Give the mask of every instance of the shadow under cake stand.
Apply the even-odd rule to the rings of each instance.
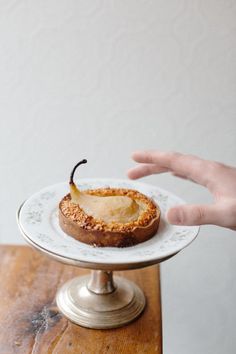
[[[135,246],[124,248],[99,248],[84,244],[64,234],[58,224],[57,206],[59,201],[67,192],[67,183],[61,183],[46,188],[33,195],[22,204],[17,214],[17,221],[21,232],[26,241],[32,246],[43,253],[60,262],[84,268],[92,269],[91,274],[74,278],[66,282],[58,291],[56,297],[57,306],[62,313],[74,323],[88,328],[103,329],[120,327],[134,320],[141,314],[145,307],[145,297],[142,290],[133,282],[119,276],[113,276],[113,271],[136,269],[159,263],[171,258],[190,243],[198,235],[199,227],[179,227],[169,225],[162,216],[158,233],[151,239]],[[135,189],[153,198],[160,206],[162,213],[170,206],[184,202],[180,199],[168,192],[156,187],[141,183],[118,180],[87,180],[80,180],[80,189],[98,188],[106,186]]]

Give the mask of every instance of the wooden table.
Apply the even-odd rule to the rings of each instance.
[[[31,353],[35,354],[42,353],[65,354],[69,353],[78,354],[109,354],[162,353],[162,334],[159,266],[153,266],[141,270],[121,272],[116,272],[134,281],[143,289],[147,299],[147,306],[143,314],[139,319],[124,327],[110,330],[95,330],[83,328],[72,323],[59,313],[55,303],[55,294],[58,288],[67,280],[75,276],[87,274],[88,270],[79,269],[75,267],[63,265],[44,256],[27,246],[0,246],[0,354],[20,353],[25,354]]]

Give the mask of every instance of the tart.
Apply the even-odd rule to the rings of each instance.
[[[80,191],[74,183],[73,178],[76,168],[83,163],[88,161],[82,160],[73,168],[70,179],[70,193],[63,197],[59,204],[59,224],[62,230],[70,236],[84,243],[100,247],[125,247],[134,245],[145,241],[151,238],[157,232],[160,219],[160,208],[149,198],[143,194],[135,190],[123,188],[105,188],[91,189]]]

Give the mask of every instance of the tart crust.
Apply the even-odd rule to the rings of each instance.
[[[160,220],[160,208],[149,198],[143,194],[135,190],[118,188],[100,188],[98,189],[92,189],[84,191],[88,194],[99,196],[127,196],[134,200],[145,209],[141,211],[141,212],[137,220],[126,223],[120,223],[116,222],[106,223],[100,219],[96,219],[86,214],[80,206],[71,202],[71,197],[69,193],[63,198],[59,204],[59,222],[60,226],[65,233],[84,243],[100,247],[128,247],[145,241],[149,239],[157,232]]]

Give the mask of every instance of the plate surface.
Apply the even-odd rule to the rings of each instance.
[[[184,203],[184,201],[171,193],[155,186],[127,180],[107,179],[80,179],[78,183],[79,188],[83,189],[87,189],[103,187],[114,187],[135,189],[145,194],[153,199],[161,207],[161,220],[158,233],[149,240],[138,245],[125,248],[119,248],[111,247],[99,248],[82,243],[65,234],[60,228],[58,221],[58,205],[63,196],[69,192],[68,183],[62,183],[53,185],[43,189],[33,195],[23,203],[18,212],[18,223],[21,231],[25,238],[34,246],[44,252],[67,263],[71,263],[79,265],[83,267],[102,269],[123,269],[136,268],[156,263],[179,252],[193,241],[199,232],[199,226],[175,226],[168,223],[165,218],[165,214],[168,209],[173,206]]]

